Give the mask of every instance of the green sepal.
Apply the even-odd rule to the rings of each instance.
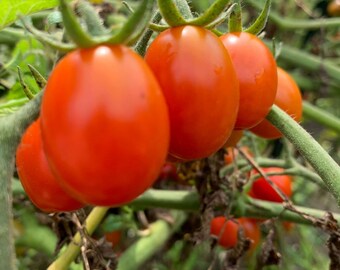
[[[91,36],[89,36],[81,26],[77,19],[75,14],[66,0],[60,0],[60,10],[62,15],[63,21],[64,26],[68,35],[71,39],[78,47],[85,48],[89,48],[94,46],[98,43],[95,42]]]
[[[64,43],[59,41],[55,39],[43,32],[35,28],[34,27],[29,19],[21,17],[21,20],[25,28],[28,31],[38,40],[55,49],[62,52],[68,52],[73,50],[77,47],[73,44]]]
[[[228,25],[229,31],[230,33],[235,32],[242,32],[242,9],[241,5],[240,0],[234,0],[234,1],[236,5],[229,17],[229,21]]]
[[[251,34],[258,35],[265,27],[268,20],[269,14],[270,14],[271,0],[266,0],[264,7],[260,14],[252,25],[246,29],[244,31]]]
[[[215,21],[221,18],[222,12],[223,14],[228,5],[230,1],[231,0],[216,0],[205,12],[198,17],[187,22],[192,25],[205,26],[211,24]]]
[[[120,30],[115,34],[104,42],[110,44],[130,44],[138,38],[145,30],[149,24],[150,20],[151,20],[152,12],[154,4],[154,0],[143,0],[143,1],[135,12],[130,17]]]
[[[158,0],[158,6],[164,20],[167,22],[169,26],[174,27],[188,24],[187,22],[181,13],[181,11],[173,0]]]

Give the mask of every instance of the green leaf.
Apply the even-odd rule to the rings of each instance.
[[[0,29],[1,29],[17,20],[19,14],[23,15],[27,15],[43,10],[52,8],[58,5],[58,0],[51,0],[47,1],[43,0],[2,0],[0,3]]]

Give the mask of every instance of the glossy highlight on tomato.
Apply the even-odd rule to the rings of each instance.
[[[54,212],[71,211],[76,210],[84,206],[84,205],[69,195],[60,185],[55,177],[52,173],[48,165],[47,159],[42,147],[41,133],[40,128],[40,121],[39,119],[30,125],[24,134],[18,147],[16,154],[16,164],[19,177],[26,193],[35,206],[42,210],[42,211],[51,213]]]
[[[240,87],[240,104],[236,122],[235,125],[235,129],[248,129],[253,127],[265,118],[274,102],[277,86],[277,69],[275,60],[270,51],[260,39],[254,35],[244,32],[236,33],[228,33],[220,37],[224,45],[229,53],[236,71]]]
[[[42,102],[41,115],[41,124],[44,149],[50,165],[62,185],[74,196],[82,202],[93,205],[110,206],[116,206],[124,204],[134,199],[151,186],[156,179],[165,161],[167,155],[169,142],[169,122],[167,106],[158,84],[151,71],[141,57],[125,46],[120,45],[110,46],[102,45],[93,48],[76,50],[68,54],[57,64],[48,81]]]
[[[283,199],[281,197],[267,181],[262,176],[253,183],[250,194],[253,194],[253,197],[263,200],[275,202],[283,202]],[[268,177],[288,198],[292,195],[292,178],[287,175],[273,175]],[[280,173],[284,171],[284,169],[277,167],[269,167],[267,168],[262,168],[264,173],[273,173],[278,172]],[[252,173],[257,174],[257,170],[253,170]]]
[[[157,36],[146,52],[145,60],[153,71],[160,84],[169,108],[170,126],[171,135],[169,152],[171,156],[180,160],[191,160],[203,158],[212,154],[222,147],[229,137],[233,129],[237,114],[239,99],[238,81],[229,56],[220,40],[212,32],[200,27],[187,25],[168,29]]]
[[[277,71],[278,75],[278,85],[277,92],[274,103],[292,117],[295,121],[299,122],[302,117],[302,113],[303,109],[301,92],[300,92],[299,88],[294,80],[287,72],[282,69],[278,67]],[[268,139],[276,139],[282,137],[282,133],[267,120],[265,119],[250,130],[255,134],[261,137]]]
[[[218,238],[218,244],[226,248],[231,248],[237,245],[238,239],[238,232],[240,225],[244,231],[245,236],[251,240],[251,249],[254,249],[258,244],[260,240],[261,234],[258,226],[255,221],[247,218],[240,218],[231,220],[227,220],[225,216],[219,216],[212,219],[211,224],[210,230],[210,234]]]

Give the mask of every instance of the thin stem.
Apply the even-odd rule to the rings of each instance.
[[[141,209],[160,207],[159,208],[193,211],[199,211],[199,196],[197,192],[189,191],[180,191],[160,190],[150,189],[130,204]],[[280,220],[286,221],[290,221],[301,224],[311,224],[311,222],[305,219],[298,214],[285,209],[283,204],[253,199],[249,198],[243,205],[245,211],[243,213],[245,217],[260,218],[268,218],[279,217]],[[306,213],[317,218],[323,218],[326,212],[327,211],[303,207],[294,206],[296,210]],[[239,205],[233,204],[232,207],[231,214],[235,215],[238,211]],[[340,214],[332,213],[336,220],[340,221]]]
[[[286,137],[306,159],[320,176],[340,206],[340,168],[338,165],[328,154],[315,140],[310,134],[306,131],[288,115],[275,105],[274,105],[267,116],[268,120],[283,133]]]
[[[340,119],[333,115],[317,107],[306,101],[304,101],[303,104],[303,113],[305,117],[312,120],[317,122],[334,131],[340,134]]]
[[[80,47],[83,48],[88,48],[94,46],[96,43],[85,31],[77,20],[75,13],[74,13],[69,4],[66,0],[60,0],[60,10],[62,14],[63,22],[67,33],[74,42],[76,44]]]
[[[34,95],[28,86],[25,82],[23,78],[22,72],[19,66],[17,66],[18,75],[19,77],[19,81],[22,87],[24,92],[28,99],[33,99],[34,97]]]
[[[236,0],[234,1],[236,5],[235,7],[231,13],[229,18],[228,29],[229,27],[229,32],[241,32],[242,30],[242,11],[241,2],[240,0]]]
[[[266,0],[265,5],[263,9],[258,17],[252,25],[244,31],[255,35],[256,35],[260,34],[265,27],[267,23],[268,17],[270,13],[271,0]]]
[[[145,54],[148,43],[153,33],[153,30],[149,29],[147,29],[141,38],[137,43],[135,46],[135,50],[139,55],[144,56]],[[161,16],[160,12],[156,12],[152,19],[152,22],[155,23],[159,23],[162,17]]]
[[[86,23],[89,33],[95,36],[99,36],[105,34],[107,32],[104,26],[103,25],[103,21],[90,3],[86,1],[80,1],[77,6],[78,9],[82,17]]]
[[[323,71],[331,78],[335,81],[340,82],[340,68],[339,66],[317,56],[312,55],[295,48],[291,47],[287,45],[282,45],[281,52],[279,58],[283,60],[293,64],[297,67],[300,67],[307,70],[312,71]],[[271,41],[265,41],[266,45],[270,47],[271,45]]]
[[[169,25],[173,27],[187,24],[187,23],[184,17],[181,13],[179,9],[173,0],[158,0],[158,6],[161,14],[164,19]]]
[[[78,231],[73,238],[71,242],[66,249],[61,255],[61,256],[54,261],[46,270],[59,270],[68,269],[68,266],[75,260],[78,255],[80,251],[81,243],[81,236]],[[85,222],[85,229],[90,236],[98,226],[102,220],[105,216],[109,208],[105,207],[95,207],[91,212],[87,218]]]
[[[0,186],[0,265],[0,269],[12,270],[16,269],[12,225],[12,201],[11,180],[14,172],[15,154],[16,149],[20,141],[22,133],[24,132],[28,125],[38,117],[42,93],[41,91],[37,96],[19,110],[12,114],[5,117],[0,118]]]
[[[325,18],[309,20],[307,19],[293,19],[281,16],[275,12],[271,11],[269,15],[269,19],[275,23],[275,24],[281,28],[289,30],[290,29],[296,30],[299,29],[318,29],[326,27],[339,27],[340,25],[340,18]],[[244,0],[249,3],[254,7],[259,10],[263,9],[262,8],[260,1],[254,0]]]
[[[170,224],[164,220],[159,220],[150,225],[149,230],[149,235],[141,238],[134,244],[127,249],[122,255],[119,259],[117,270],[129,270],[140,269],[144,262],[146,261],[162,248],[166,242],[175,231],[183,224],[186,219],[186,214],[182,212],[172,211],[172,218],[175,220]]]
[[[220,17],[221,13],[225,10],[228,5],[230,1],[231,0],[217,0],[211,5],[210,5],[208,9],[202,14],[198,17],[189,21],[190,24],[195,25],[205,26],[212,23]]]

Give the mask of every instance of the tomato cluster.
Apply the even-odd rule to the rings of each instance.
[[[78,49],[68,54],[56,65],[49,78],[42,102],[39,129],[34,139],[40,143],[39,150],[46,160],[44,168],[64,192],[82,204],[109,206],[118,206],[129,202],[141,194],[153,184],[159,174],[166,159],[181,161],[200,159],[209,156],[224,146],[234,146],[242,135],[242,130],[252,128],[264,119],[274,101],[277,88],[277,69],[275,61],[269,50],[261,40],[255,36],[247,33],[230,33],[219,38],[208,30],[202,27],[186,25],[171,28],[158,35],[150,45],[144,60],[130,49],[123,45],[98,45],[94,47]],[[21,157],[18,150],[17,163],[20,177],[28,191],[30,175],[33,166],[23,169],[31,156]],[[41,204],[40,208],[57,212],[57,208],[48,209]],[[23,140],[19,149],[30,143]],[[43,175],[42,168],[34,172]],[[75,208],[70,206],[63,209],[67,210]]]

